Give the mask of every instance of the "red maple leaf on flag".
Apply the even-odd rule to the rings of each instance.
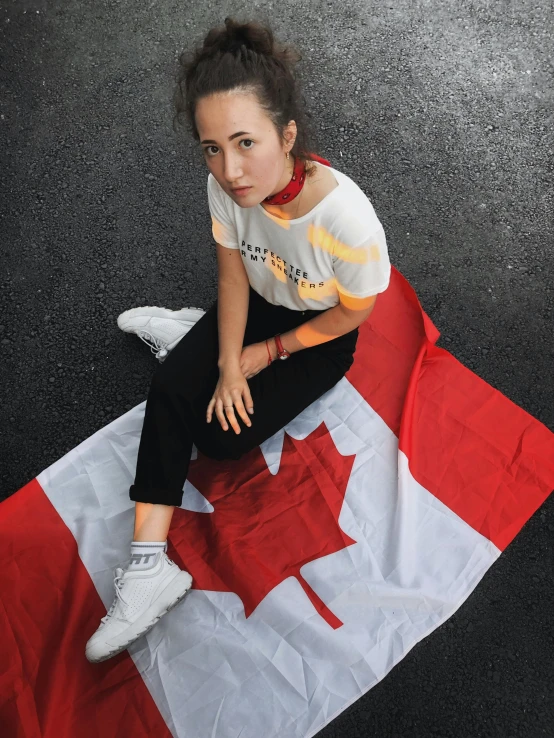
[[[176,508],[168,540],[168,555],[192,574],[194,589],[234,592],[242,599],[246,619],[270,591],[287,577],[294,576],[301,585],[318,613],[335,629],[343,625],[303,578],[299,569],[308,562],[338,551],[356,542],[341,530],[338,521],[355,456],[342,456],[336,448],[325,424],[321,423],[305,440],[296,440],[285,432],[281,459],[278,474],[272,475],[259,446],[237,460],[215,461],[198,452],[198,458],[190,463],[187,479],[213,506],[215,512],[201,513]]]

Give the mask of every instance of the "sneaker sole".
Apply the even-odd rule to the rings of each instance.
[[[189,307],[176,311],[156,306],[145,306],[143,307],[133,308],[123,312],[118,316],[117,323],[122,330],[126,330],[127,326],[125,325],[126,321],[138,317],[144,318],[144,310],[150,311],[149,317],[157,317],[194,322],[198,319],[198,313],[206,313],[202,308]],[[135,329],[131,327],[131,332]]]
[[[177,605],[186,595],[190,590],[192,583],[192,576],[187,572],[181,571],[161,593],[158,600],[166,601],[166,607],[152,618],[153,608],[152,606],[141,615],[141,617],[124,631],[118,635],[117,639],[119,642],[110,652],[99,657],[90,657],[86,654],[88,660],[92,663],[99,663],[109,659],[126,649],[134,642],[151,629],[158,621],[163,616]],[[183,585],[187,588],[183,590]]]

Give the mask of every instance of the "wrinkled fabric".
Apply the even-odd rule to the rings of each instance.
[[[176,509],[168,539],[168,554],[191,572],[194,586],[185,599],[127,651],[101,665],[87,663],[84,646],[113,599],[113,572],[127,556],[133,527],[133,504],[128,497],[144,415],[144,401],[85,440],[0,505],[0,628],[0,725],[6,738],[160,736],[191,738],[310,738],[387,675],[412,647],[444,623],[461,605],[554,487],[554,433],[435,345],[439,335],[404,278],[394,269],[390,288],[379,297],[372,315],[360,328],[354,362],[344,377],[287,425],[240,460],[213,461],[193,447],[181,508]]]

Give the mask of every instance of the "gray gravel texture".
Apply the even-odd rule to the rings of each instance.
[[[1,499],[7,497],[95,431],[145,399],[156,360],[139,338],[118,331],[115,318],[125,309],[141,305],[208,307],[216,296],[216,264],[206,194],[207,170],[200,152],[187,133],[173,133],[171,103],[177,54],[230,14],[242,17],[243,4],[217,1],[208,6],[170,0],[159,3],[4,0],[0,4],[1,255],[0,330],[3,401],[0,407]],[[300,47],[306,99],[322,141],[319,152],[356,181],[371,199],[387,235],[392,262],[413,285],[423,306],[442,333],[439,345],[554,431],[552,47],[554,10],[548,0],[511,2],[435,0],[342,3],[286,1],[248,5],[247,16],[269,21],[278,36]],[[553,674],[553,566],[554,494],[530,520],[466,602],[446,624],[414,648],[388,676],[318,734],[323,738],[352,738],[371,735],[418,738],[551,736],[554,723]]]

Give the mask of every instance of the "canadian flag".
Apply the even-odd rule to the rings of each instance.
[[[439,335],[407,281],[393,267],[389,289],[380,295],[374,311],[361,328],[354,363],[344,378],[272,438],[237,461],[214,462],[194,451],[181,509],[176,509],[169,537],[168,555],[194,576],[193,588],[184,600],[127,651],[101,664],[88,663],[84,646],[114,598],[113,571],[129,556],[134,504],[129,500],[145,407],[144,402],[94,434],[0,505],[0,722],[3,738],[164,738],[306,738],[313,735],[378,682],[421,640],[445,622],[464,602],[494,562],[554,487],[554,433],[435,345]]]

